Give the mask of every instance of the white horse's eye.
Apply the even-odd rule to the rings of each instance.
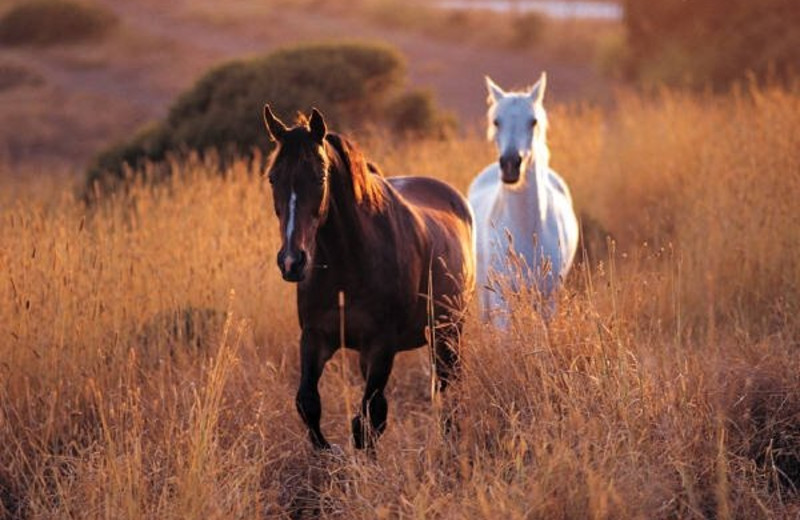
[[[537,120],[536,119],[532,119],[530,122],[530,127],[533,128],[536,126],[537,122]]]
[[[493,120],[493,124],[495,127],[499,127],[500,126],[500,122],[499,119],[495,119]]]

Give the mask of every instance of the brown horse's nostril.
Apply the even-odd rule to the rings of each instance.
[[[305,268],[307,261],[307,256],[305,252],[301,250],[298,254],[293,265],[292,266],[292,270],[300,274]]]
[[[278,252],[278,262],[283,278],[287,281],[299,282],[303,280],[305,275],[305,269],[307,262],[307,254],[302,250],[295,254],[285,251]]]

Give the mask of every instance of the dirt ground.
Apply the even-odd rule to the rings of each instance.
[[[430,88],[441,105],[455,113],[464,126],[479,127],[485,110],[484,74],[489,74],[504,87],[530,85],[543,69],[548,71],[548,103],[600,99],[611,89],[587,59],[584,63],[565,61],[546,53],[483,48],[474,44],[440,40],[405,31],[371,26],[355,17],[276,7],[270,2],[231,0],[223,4],[210,0],[176,0],[169,2],[153,0],[96,0],[112,9],[122,21],[111,37],[102,42],[50,48],[0,48],[0,165],[4,171],[49,171],[53,169],[81,169],[99,148],[124,138],[146,122],[163,117],[172,99],[213,65],[235,57],[262,54],[276,47],[309,40],[327,40],[339,38],[383,40],[399,48],[407,56],[410,84]]]

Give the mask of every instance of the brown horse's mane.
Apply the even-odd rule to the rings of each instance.
[[[349,184],[356,204],[371,211],[377,211],[384,207],[388,204],[384,186],[377,179],[383,175],[374,163],[368,163],[355,143],[335,133],[327,133],[325,140],[328,146],[335,153],[327,152],[333,168],[343,171],[335,172]]]

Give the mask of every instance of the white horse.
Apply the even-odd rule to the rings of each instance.
[[[475,214],[477,264],[478,300],[482,319],[502,328],[506,327],[509,309],[506,289],[517,291],[523,288],[530,290],[546,304],[541,310],[548,319],[555,311],[555,292],[569,271],[577,249],[579,229],[568,187],[562,178],[549,167],[549,150],[546,143],[547,118],[542,102],[546,86],[546,76],[543,72],[538,82],[526,92],[505,92],[487,76],[488,100],[488,138],[495,141],[499,154],[499,160],[485,168],[470,185],[468,197]]]

